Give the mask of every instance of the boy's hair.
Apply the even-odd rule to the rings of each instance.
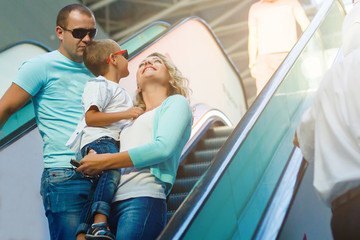
[[[86,67],[96,76],[103,75],[107,73],[109,68],[109,63],[108,65],[107,60],[111,54],[116,52],[119,51],[119,45],[114,41],[110,39],[106,39],[102,40],[94,40],[87,45],[84,51],[83,56],[83,60]]]
[[[93,12],[87,7],[83,5],[79,4],[71,4],[66,6],[60,10],[57,16],[56,25],[58,26],[65,27],[66,29],[68,22],[68,17],[71,12],[75,10],[79,11],[79,12],[88,16],[88,17],[92,17],[95,19]]]

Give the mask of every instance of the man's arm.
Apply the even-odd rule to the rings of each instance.
[[[0,129],[2,128],[5,123],[11,116],[13,114],[23,107],[31,98],[32,96],[18,85],[14,83],[12,83],[12,84],[8,89],[0,100]]]
[[[135,118],[139,117],[144,111],[141,108],[137,107],[130,108],[129,110],[121,112],[106,113],[99,111],[98,107],[94,105],[92,105],[86,113],[85,116],[85,120],[87,125],[91,127],[100,127],[107,126],[113,123],[117,122],[121,120]]]
[[[304,113],[301,119],[301,121],[296,131],[293,141],[294,145],[298,146],[301,150],[304,157],[308,162],[312,162],[314,161],[315,141],[315,120],[314,103],[317,99],[314,99],[313,106]]]

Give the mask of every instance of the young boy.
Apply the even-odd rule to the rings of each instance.
[[[121,78],[128,76],[127,50],[122,51],[117,43],[112,40],[101,40],[94,41],[86,46],[83,57],[85,66],[97,77],[88,81],[85,86],[82,98],[82,105],[84,110],[84,114],[79,123],[77,128],[67,143],[75,152],[78,160],[84,157],[91,148],[97,153],[114,153],[119,151],[119,139],[120,129],[129,121],[125,119],[136,118],[144,112],[141,108],[134,107],[130,95],[123,89],[118,84]],[[120,179],[120,173],[117,169],[103,172],[100,178],[94,181],[95,191],[92,206],[90,201],[88,208],[84,208],[81,217],[81,224],[80,228],[88,224],[93,218],[93,223],[85,237],[87,239],[113,239],[115,238],[108,228],[107,221],[110,211],[110,205]]]

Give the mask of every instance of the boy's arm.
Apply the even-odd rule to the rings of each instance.
[[[107,126],[113,123],[117,122],[121,120],[135,118],[139,117],[144,111],[141,108],[137,107],[130,108],[129,110],[121,112],[106,113],[99,111],[98,107],[94,105],[93,104],[85,114],[85,120],[87,125],[91,127],[100,127]]]
[[[12,84],[2,97],[0,101],[0,129],[2,128],[5,123],[11,116],[13,114],[20,109],[30,100],[32,96],[26,91],[16,84],[12,82]]]

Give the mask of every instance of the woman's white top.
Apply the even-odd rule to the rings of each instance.
[[[150,173],[150,168],[144,168],[138,169],[130,168],[124,168],[122,172],[119,185],[114,197],[113,202],[139,197],[151,197],[155,198],[166,199],[165,190],[165,186],[163,182]],[[131,124],[125,127],[120,134],[120,151],[126,151],[132,148],[147,144],[153,141],[154,123],[154,117],[156,110],[155,108],[154,110],[144,113]]]

